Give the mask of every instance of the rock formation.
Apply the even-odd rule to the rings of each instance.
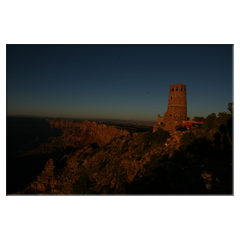
[[[156,136],[157,133],[143,133],[136,137],[124,136],[113,139],[109,144],[97,149],[90,145],[84,147],[64,156],[60,159],[50,159],[46,164],[44,169],[31,184],[19,192],[19,194],[126,194],[231,194],[231,166],[227,161],[219,165],[219,161],[213,168],[214,159],[208,159],[208,156],[214,157],[214,148],[212,154],[206,151],[202,151],[201,144],[208,144],[207,140],[200,140],[197,150],[194,143],[184,147],[180,140],[184,132],[179,132],[172,130],[169,137],[161,142]],[[64,162],[60,168],[61,162]]]
[[[141,133],[133,137],[128,135],[114,138],[109,143],[97,148],[91,143],[98,139],[83,137],[90,143],[84,146],[75,148],[72,152],[48,160],[43,170],[30,185],[17,193],[19,194],[216,194],[232,194],[232,187],[231,157],[229,154],[229,162],[223,157],[219,160],[222,155],[220,151],[213,148],[208,139],[194,137],[195,140],[187,143],[181,141],[182,136],[187,133],[174,130],[166,131],[159,129],[154,133],[150,132]],[[60,126],[65,132],[69,132],[74,123],[65,123],[53,122],[52,126]],[[91,128],[96,125],[85,121],[83,129],[87,126]],[[55,145],[55,140],[49,141],[48,143],[53,149]],[[103,130],[108,128],[99,126],[95,129]],[[112,129],[107,129],[109,133],[113,131]],[[203,148],[209,151],[202,151]],[[221,165],[218,161],[222,161]]]
[[[52,120],[48,120],[49,123],[51,128],[55,128],[63,130],[63,134],[62,138],[65,142],[67,146],[79,147],[80,146],[87,145],[90,143],[97,143],[100,148],[110,142],[111,139],[122,136],[128,136],[130,135],[129,131],[116,129],[115,127],[104,125],[106,124],[100,124],[86,120],[82,123],[76,123],[71,121],[67,121],[61,120],[62,121]]]

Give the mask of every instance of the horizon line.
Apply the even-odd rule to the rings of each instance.
[[[21,115],[19,114],[15,115],[7,114],[6,117],[26,117],[43,118],[48,118],[65,119],[84,119],[86,120],[91,119],[104,120],[121,121],[127,121],[144,122],[157,122],[157,119],[156,121],[150,120],[142,120],[126,119],[110,118],[100,118],[94,117],[96,118],[90,117],[59,117],[61,116],[56,117],[46,116],[30,115]]]

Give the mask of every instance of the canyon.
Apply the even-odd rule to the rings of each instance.
[[[219,139],[224,148],[219,149],[214,146],[214,141],[216,137],[214,132],[195,131],[187,132],[174,129],[169,130],[159,127],[154,129],[153,127],[135,129],[130,131],[128,126],[112,126],[92,121],[76,122],[65,120],[45,119],[42,123],[41,133],[30,131],[40,137],[30,149],[25,149],[24,153],[7,158],[8,188],[8,194],[47,195],[54,195],[117,194],[168,194],[232,194],[232,159],[231,150],[226,150],[228,146],[223,137]]]

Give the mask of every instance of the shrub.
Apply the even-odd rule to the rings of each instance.
[[[214,124],[216,119],[216,115],[217,114],[213,113],[209,115],[208,115],[205,120],[203,125],[203,129],[207,131],[208,131],[214,127]]]
[[[168,138],[170,137],[170,133],[167,131],[165,131],[161,128],[160,128],[154,133],[156,134],[156,138],[157,142],[161,143],[165,143],[167,139]]]
[[[194,141],[195,137],[193,133],[189,132],[191,133],[186,132],[181,138],[180,142],[183,144],[187,144],[186,145],[190,144]]]
[[[175,128],[176,130],[184,128],[183,127],[183,125],[181,124],[179,124],[175,126]]]
[[[143,145],[144,151],[149,145],[154,144],[161,144],[166,142],[167,138],[171,137],[168,131],[165,131],[161,128],[159,128],[156,132],[152,133],[152,129],[150,129],[146,134],[145,132],[142,136]]]
[[[194,116],[193,121],[198,122],[204,122],[205,120],[205,118],[203,117],[198,117]]]
[[[91,143],[91,146],[93,149],[94,150],[100,147],[98,145],[95,141],[94,143]]]

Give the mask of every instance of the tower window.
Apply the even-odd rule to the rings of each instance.
[[[176,91],[178,91],[178,88],[176,88]]]
[[[172,97],[171,98],[172,100]]]
[[[176,107],[178,107],[177,105]]]
[[[170,117],[172,116],[171,114]]]
[[[182,92],[182,87],[181,90]]]
[[[173,91],[174,91],[173,87],[172,90]]]
[[[178,115],[175,116],[178,117]]]

